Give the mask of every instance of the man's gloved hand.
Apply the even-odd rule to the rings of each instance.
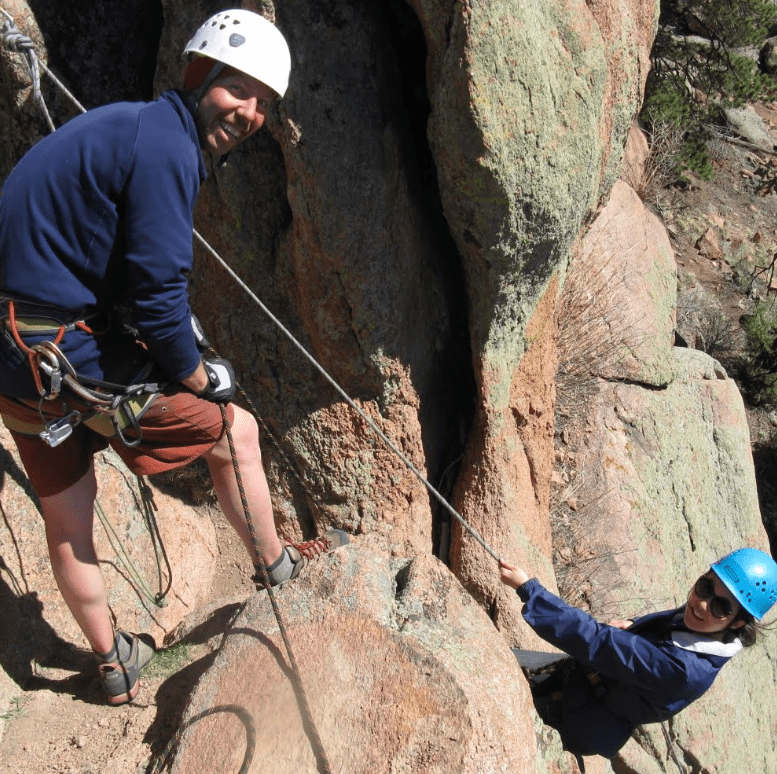
[[[236,388],[235,374],[230,362],[223,358],[214,357],[203,359],[203,365],[207,375],[209,383],[203,392],[199,393],[199,397],[218,403],[227,403],[234,399]]]
[[[200,352],[204,352],[210,349],[211,345],[200,322],[194,313],[191,313],[190,322],[195,339],[196,345]]]

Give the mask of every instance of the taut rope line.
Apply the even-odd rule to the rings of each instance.
[[[483,539],[475,529],[458,513],[397,446],[385,434],[367,414],[363,411],[281,322],[266,306],[199,233],[195,230],[194,235],[224,269],[305,357],[381,439],[403,462],[416,477],[439,502],[473,537],[495,561],[499,562],[500,558]]]

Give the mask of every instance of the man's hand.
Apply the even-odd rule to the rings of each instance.
[[[236,384],[234,371],[228,360],[216,357],[203,359],[192,374],[181,381],[184,386],[200,397],[216,402],[228,402],[233,399],[236,391]]]
[[[235,374],[230,362],[223,358],[215,358],[203,359],[203,365],[208,378],[208,385],[198,396],[210,401],[220,403],[227,403],[233,400],[236,391]]]

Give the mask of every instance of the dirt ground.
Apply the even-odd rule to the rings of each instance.
[[[180,722],[190,692],[212,660],[219,633],[245,597],[254,592],[242,547],[217,514],[212,512],[219,541],[220,556],[212,607],[200,617],[201,625],[183,637],[183,643],[163,650],[144,675],[142,691],[133,703],[113,709],[103,704],[97,675],[89,653],[79,653],[66,645],[45,665],[33,664],[34,672],[20,696],[2,717],[5,727],[0,746],[0,774],[150,774],[159,770],[164,751]],[[673,242],[677,261],[681,310],[690,314],[708,302],[722,310],[727,326],[714,354],[732,372],[741,342],[739,319],[751,308],[757,295],[766,296],[768,273],[761,271],[777,252],[777,156],[721,141],[714,151],[715,179],[707,183],[689,175],[688,184],[663,191],[654,203],[663,216]],[[774,468],[775,426],[768,411],[748,410],[765,518],[774,520],[772,497],[777,476]],[[767,124],[777,131],[777,109],[773,106],[758,106]],[[686,320],[683,332],[692,336],[694,321]]]
[[[109,708],[104,701],[91,653],[78,651],[66,643],[43,664],[33,662],[33,676],[26,681],[26,689],[3,716],[5,728],[0,744],[0,774],[147,774],[162,770],[166,749],[180,723],[188,697],[200,676],[208,667],[228,619],[238,611],[241,601],[255,591],[249,579],[250,567],[242,545],[215,509],[203,505],[202,510],[214,520],[219,548],[216,579],[211,595],[212,605],[206,606],[192,624],[197,630],[173,633],[177,644],[160,650],[155,661],[143,672],[141,692],[131,704]]]
[[[770,152],[720,140],[713,147],[714,180],[704,181],[689,175],[689,185],[665,192],[663,215],[674,247],[678,273],[678,330],[685,333],[694,326],[683,327],[683,315],[696,316],[697,325],[712,327],[707,332],[707,347],[701,347],[699,341],[688,344],[703,348],[721,362],[731,377],[737,380],[744,339],[741,322],[759,300],[777,301],[777,146]],[[773,550],[777,544],[777,410],[749,406],[746,399],[746,405],[762,514]],[[777,103],[754,106],[777,143]],[[693,290],[696,284],[703,290],[700,294]],[[708,304],[714,306],[712,316]]]

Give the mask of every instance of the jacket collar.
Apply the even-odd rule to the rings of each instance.
[[[685,630],[674,630],[672,634],[672,641],[674,645],[684,650],[703,654],[730,658],[737,654],[743,647],[740,639],[736,638],[729,642],[724,642],[711,636]]]

